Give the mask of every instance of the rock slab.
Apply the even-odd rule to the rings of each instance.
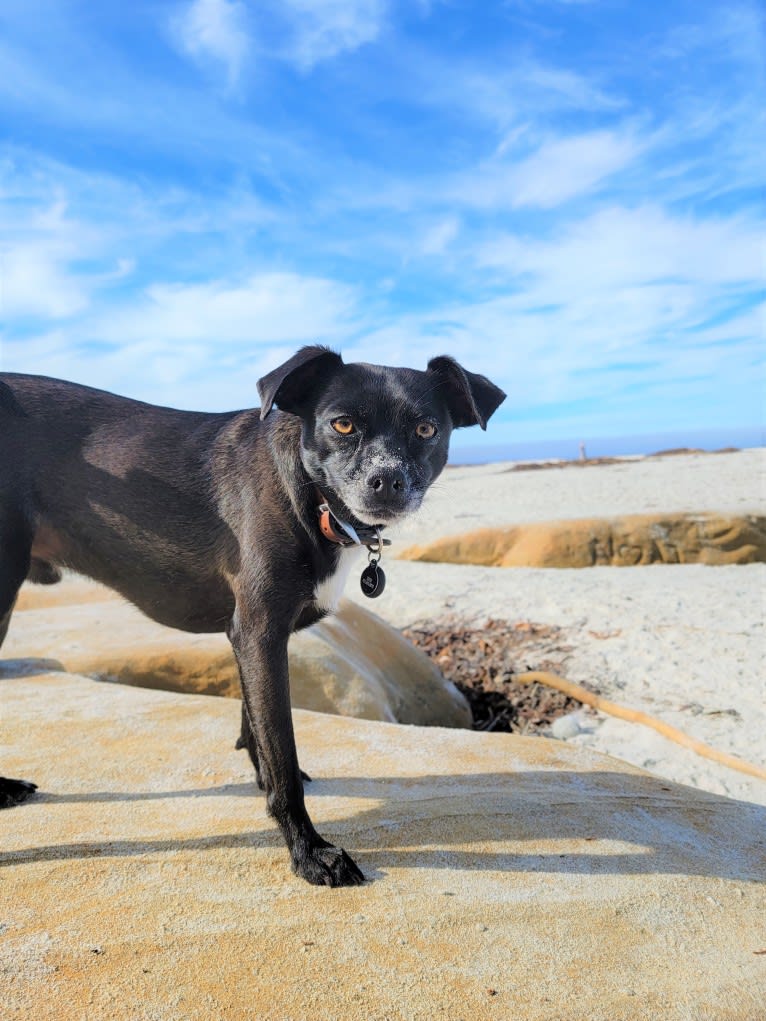
[[[755,515],[734,516],[709,513],[694,514],[630,515],[617,518],[537,522],[505,528],[486,528],[437,540],[428,544],[409,547],[400,553],[400,559],[498,567],[577,568],[599,566],[635,566],[658,563],[724,565],[766,562],[766,517]]]
[[[660,780],[618,761],[543,739],[408,727],[295,711],[300,762],[316,780],[308,788],[307,805],[321,833],[348,848],[370,879],[360,888],[333,890],[310,887],[289,873],[286,852],[255,790],[246,756],[233,750],[240,714],[233,700],[139,689],[54,672],[14,678],[13,662],[0,665],[0,692],[4,772],[36,781],[41,791],[31,802],[0,814],[0,986],[4,1017],[38,1021],[412,1021],[492,1019],[522,1021],[762,1021],[766,990],[766,809]]]
[[[73,576],[54,586],[24,585],[1,654],[12,659],[45,661],[49,667],[126,684],[182,692],[240,697],[239,673],[230,645],[224,634],[188,634],[156,624],[117,595],[96,584]],[[337,614],[292,637],[289,646],[292,705],[329,713],[408,724],[471,727],[472,719],[469,705],[457,688],[445,679],[427,657],[380,617],[347,600],[341,600]]]

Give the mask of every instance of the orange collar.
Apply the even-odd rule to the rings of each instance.
[[[319,528],[325,538],[338,545],[345,546],[363,545],[381,551],[383,546],[390,545],[390,540],[381,538],[381,527],[365,525],[354,526],[335,515],[321,492],[317,489],[319,503],[316,509],[319,521]]]

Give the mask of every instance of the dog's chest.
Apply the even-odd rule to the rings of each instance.
[[[363,548],[355,546],[341,549],[338,558],[335,570],[316,586],[314,596],[314,602],[321,609],[331,612],[335,610],[341,597],[350,572],[355,565],[361,566],[360,555],[365,552]]]

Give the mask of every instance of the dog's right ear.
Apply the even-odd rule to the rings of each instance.
[[[429,360],[427,367],[428,371],[437,375],[441,381],[454,427],[463,427],[477,424],[486,431],[487,421],[505,399],[507,395],[484,376],[466,371],[456,360],[448,356],[440,356]]]
[[[316,385],[326,379],[331,371],[340,367],[343,363],[340,355],[323,346],[313,345],[304,347],[285,363],[259,380],[257,386],[261,401],[260,420],[265,419],[275,403],[281,411],[296,412],[305,405]]]

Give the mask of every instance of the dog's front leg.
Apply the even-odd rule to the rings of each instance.
[[[298,765],[290,705],[287,648],[289,633],[284,622],[268,611],[255,613],[238,606],[228,632],[239,665],[243,696],[257,745],[260,779],[266,792],[268,808],[280,828],[290,852],[294,872],[313,884],[333,886],[354,885],[364,882],[364,876],[346,852],[326,842],[316,832],[305,808],[302,777]]]
[[[256,783],[260,790],[266,790],[261,774],[259,755],[254,732],[250,722],[246,704],[243,699],[242,703],[240,735],[235,744],[237,750],[247,749],[256,777]],[[311,782],[311,777],[301,769],[301,777],[304,783]]]

